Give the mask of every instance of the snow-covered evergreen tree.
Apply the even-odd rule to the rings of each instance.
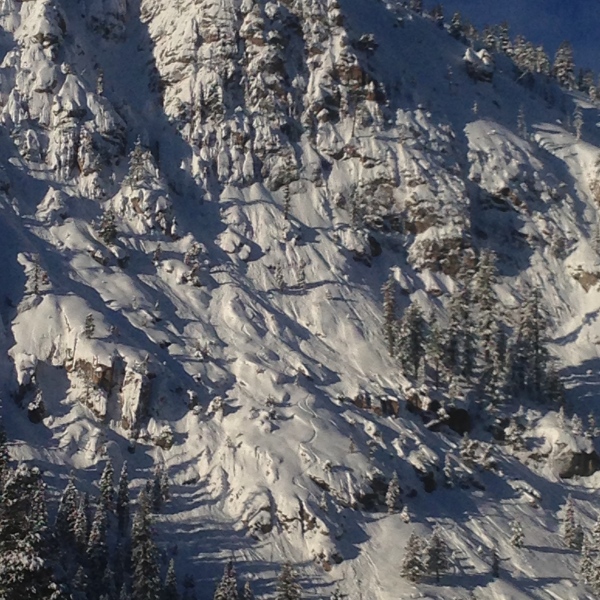
[[[51,568],[49,562],[49,532],[44,494],[45,490],[39,469],[20,464],[15,470],[10,469],[4,480],[0,495],[0,598],[7,600],[47,600],[51,595]]]
[[[170,559],[168,567],[163,588],[162,596],[162,600],[179,600],[179,594],[178,590],[176,574],[175,569],[175,563],[174,559]]]
[[[127,528],[129,521],[130,507],[129,484],[127,461],[124,461],[121,470],[117,489],[116,504],[116,514],[118,522],[119,531],[123,535]]]
[[[401,576],[413,582],[419,582],[427,571],[424,554],[425,546],[425,541],[414,532],[409,537],[401,564],[400,569]]]
[[[89,339],[93,336],[95,330],[95,326],[94,317],[91,313],[86,316],[85,320],[84,329],[84,333],[85,337]]]
[[[160,574],[157,549],[152,536],[151,524],[149,512],[149,501],[145,488],[138,495],[137,510],[133,520],[131,536],[131,553],[133,569],[132,578],[132,600],[160,600],[161,588]]]
[[[107,513],[114,511],[114,497],[115,493],[114,486],[114,468],[111,459],[108,458],[100,478],[99,483],[100,494],[99,503],[103,505]]]
[[[239,597],[236,571],[232,561],[229,561],[225,567],[223,576],[218,584],[212,600],[238,600]]]
[[[389,354],[393,356],[395,351],[396,329],[396,300],[395,295],[396,287],[395,278],[391,272],[389,276],[382,288],[384,321],[383,328],[384,337]]]
[[[464,36],[463,30],[462,17],[460,12],[455,12],[453,15],[448,28],[448,31],[451,36],[458,40],[462,40]]]
[[[441,575],[450,569],[450,555],[448,546],[441,534],[440,528],[436,526],[433,530],[432,534],[427,542],[425,549],[425,563],[427,574],[435,576],[438,583]]]
[[[73,534],[79,498],[79,494],[75,486],[74,477],[70,476],[66,487],[62,494],[56,516],[55,525],[56,534],[61,543],[67,546],[73,541]]]
[[[575,84],[575,77],[574,72],[575,68],[574,63],[573,50],[570,42],[565,41],[560,44],[557,50],[552,68],[552,72],[559,84],[570,90],[574,88]]]
[[[96,584],[100,583],[102,577],[108,564],[107,523],[107,511],[106,506],[103,502],[99,502],[97,506],[95,515],[93,520],[87,546],[87,558],[89,565],[91,577]]]
[[[524,533],[523,528],[520,522],[515,519],[510,523],[510,527],[511,533],[510,542],[514,547],[519,549],[523,547],[524,543]]]
[[[566,546],[575,550],[580,550],[583,540],[583,532],[580,525],[576,522],[575,509],[574,503],[571,495],[569,495],[562,509],[561,526],[561,533]]]
[[[425,323],[422,312],[419,306],[416,302],[412,302],[408,308],[406,309],[395,330],[395,349],[394,353],[399,359],[401,363],[405,374],[414,378],[418,378],[420,369],[425,353],[426,336]]]
[[[395,471],[392,477],[389,482],[386,494],[385,501],[389,513],[395,512],[398,501],[400,494],[400,488],[398,475]]]
[[[298,574],[291,564],[286,562],[282,565],[277,582],[277,593],[276,600],[299,600],[302,596],[302,589],[298,581]]]

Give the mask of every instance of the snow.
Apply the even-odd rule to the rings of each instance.
[[[443,314],[443,300],[454,287],[453,257],[472,244],[498,252],[502,279],[497,289],[508,312],[518,306],[526,284],[541,283],[552,322],[553,350],[565,375],[573,407],[596,394],[598,285],[583,289],[578,273],[596,274],[600,265],[591,240],[597,210],[590,187],[598,154],[597,106],[586,103],[583,141],[566,124],[572,103],[583,99],[561,93],[554,106],[515,82],[504,60],[497,60],[493,83],[472,81],[463,66],[464,47],[428,21],[397,8],[405,26],[379,2],[299,2],[308,15],[299,24],[312,55],[306,63],[291,8],[278,3],[235,6],[214,2],[143,0],[140,17],[120,2],[92,2],[83,19],[77,6],[3,2],[2,21],[14,35],[2,60],[0,84],[2,123],[16,137],[26,127],[26,142],[15,145],[4,135],[0,150],[11,187],[2,193],[2,290],[11,303],[2,308],[4,404],[14,459],[33,461],[47,469],[54,488],[72,467],[90,485],[94,467],[108,452],[118,464],[126,456],[137,487],[157,462],[168,466],[174,498],[156,524],[162,546],[178,545],[180,559],[208,589],[233,551],[240,572],[255,573],[257,593],[273,594],[273,576],[284,559],[300,563],[313,597],[324,597],[338,579],[348,595],[383,600],[406,597],[465,598],[471,589],[487,599],[589,598],[574,578],[578,558],[560,545],[555,515],[567,491],[573,490],[586,527],[595,519],[594,488],[600,475],[561,482],[550,465],[494,444],[497,473],[464,466],[458,456],[459,437],[446,428],[434,433],[405,408],[410,387],[383,345],[380,289],[391,268],[401,291],[400,306],[417,297],[425,310]],[[455,570],[438,586],[409,584],[397,568],[410,532],[428,533],[437,522],[455,553]],[[551,456],[557,447],[589,452],[592,442],[559,433],[553,416],[532,409],[527,439],[538,454]],[[381,511],[356,510],[378,476],[386,480],[397,470],[411,522]],[[369,206],[374,201],[385,224],[406,213],[413,228],[400,233],[387,224],[376,230],[351,224],[352,199]],[[33,425],[8,393],[26,389],[34,374],[49,411],[43,424]],[[444,489],[438,472],[449,452],[459,471],[482,483],[486,489]],[[152,156],[142,182],[128,179],[124,145],[131,149],[138,135]],[[399,400],[400,418],[380,416],[351,402],[360,392]],[[94,226],[110,207],[118,218],[116,243],[104,245]],[[364,77],[369,98],[382,86],[388,101],[364,100],[358,115],[350,114],[353,90]],[[517,551],[508,544],[508,523],[518,516],[526,531],[526,548]],[[379,46],[368,59],[348,42],[372,32]],[[501,553],[503,578],[492,580],[486,552],[493,547]],[[34,255],[49,278],[37,296],[31,289]],[[85,126],[101,164],[78,157]],[[548,242],[555,232],[567,237],[567,258],[553,256]],[[267,37],[285,37],[283,68],[272,45],[261,45]],[[245,66],[240,66],[234,39],[237,32],[246,40]],[[430,472],[439,485],[435,493],[425,493],[421,477]],[[173,447],[155,445],[167,425],[173,430]],[[528,140],[516,128],[520,106],[527,117]],[[184,259],[194,242],[202,246],[195,266]],[[89,339],[83,334],[87,315],[93,315],[95,330]],[[314,123],[312,137],[291,124]],[[285,288],[278,290],[276,267],[283,271]],[[104,74],[104,93],[96,89],[99,70]],[[155,267],[152,258],[160,242],[162,256]],[[276,11],[292,14],[287,28]],[[90,376],[104,381],[90,391]],[[285,193],[289,193],[289,215],[284,214]],[[306,282],[298,285],[303,262]]]

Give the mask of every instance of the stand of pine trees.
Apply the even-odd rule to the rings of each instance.
[[[98,496],[92,499],[78,489],[73,474],[69,477],[58,504],[53,522],[49,520],[45,486],[39,469],[22,464],[11,465],[6,436],[0,420],[0,599],[5,600],[197,600],[194,579],[188,574],[178,583],[175,560],[171,559],[166,568],[159,559],[159,551],[154,538],[153,514],[161,511],[169,498],[167,471],[160,466],[140,492],[135,505],[131,507],[127,463],[123,464],[116,488],[114,467],[108,458],[98,481]],[[255,600],[250,581],[239,583],[234,565],[230,560],[215,590],[213,600]],[[290,563],[284,563],[277,581],[277,600],[299,600],[304,596],[297,572]]]
[[[414,299],[399,317],[397,311],[395,281],[391,276],[382,287],[384,320],[383,334],[389,354],[398,359],[399,366],[405,376],[419,383],[424,380],[435,387],[442,385],[449,389],[458,383],[463,387],[475,389],[494,403],[499,404],[511,398],[528,398],[534,401],[560,405],[563,398],[563,388],[559,378],[552,366],[548,346],[547,320],[538,290],[534,288],[527,292],[513,318],[508,318],[495,290],[497,276],[493,252],[483,251],[473,268],[465,259],[456,279],[456,288],[447,301],[444,321],[434,315],[426,317]]]

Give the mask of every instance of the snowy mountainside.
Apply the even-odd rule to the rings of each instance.
[[[0,81],[0,220],[3,412],[15,458],[39,463],[56,491],[72,468],[91,489],[92,471],[109,455],[117,466],[127,459],[138,487],[156,462],[167,465],[174,497],[156,525],[164,548],[177,544],[184,569],[193,570],[209,598],[221,565],[233,552],[240,571],[255,575],[258,594],[274,594],[274,573],[286,558],[302,566],[307,594],[324,598],[338,579],[350,597],[395,598],[410,597],[469,598],[592,598],[591,592],[575,577],[579,557],[562,546],[556,514],[570,492],[586,529],[595,521],[594,491],[600,475],[560,479],[569,456],[592,456],[593,440],[562,430],[553,409],[525,402],[519,417],[526,429],[527,449],[515,450],[491,438],[478,390],[444,389],[405,377],[385,347],[381,288],[391,271],[397,286],[399,313],[413,301],[444,319],[462,265],[489,249],[497,253],[500,281],[495,287],[506,315],[516,314],[530,286],[538,286],[551,323],[551,350],[567,386],[568,412],[595,412],[600,269],[595,238],[597,211],[598,106],[542,77],[522,78],[506,56],[496,56],[493,81],[474,81],[463,64],[466,47],[432,22],[392,3],[337,1],[94,0],[88,3],[1,0]],[[398,571],[410,532],[426,533],[438,522],[455,554],[453,571],[438,584],[410,584]],[[430,401],[467,409],[483,453],[471,464],[460,455],[461,437],[447,426],[425,426],[422,412]],[[385,487],[396,471],[411,521],[384,512]],[[516,550],[509,542],[508,523],[518,518],[526,531],[526,547]],[[444,487],[444,461],[453,465],[465,486]],[[488,575],[492,547],[502,556],[502,578]],[[584,113],[580,137],[571,123],[575,105]],[[483,466],[492,453],[494,470]],[[518,409],[508,402],[504,416]]]

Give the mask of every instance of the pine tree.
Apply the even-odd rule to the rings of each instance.
[[[297,277],[296,284],[299,290],[304,290],[306,286],[306,263],[303,258],[299,263],[297,273]]]
[[[232,561],[229,561],[225,568],[223,576],[218,584],[214,595],[213,600],[238,600],[237,583],[237,578],[235,569]]]
[[[386,505],[389,513],[395,512],[397,504],[400,494],[400,488],[398,476],[395,471],[388,485],[385,500]]]
[[[73,533],[79,498],[79,494],[76,489],[73,476],[71,475],[60,500],[55,522],[55,527],[56,535],[61,545],[69,546],[73,539]]]
[[[508,23],[505,21],[499,26],[498,31],[498,50],[510,56],[512,55],[512,45],[510,40],[509,27]]]
[[[114,212],[109,208],[104,214],[98,228],[98,234],[104,243],[108,245],[112,244],[115,240],[117,236],[116,218]]]
[[[79,501],[73,525],[73,534],[76,548],[82,556],[85,552],[88,544],[88,522],[86,496],[81,494]]]
[[[298,581],[298,574],[289,562],[287,562],[282,565],[280,573],[278,577],[277,586],[277,593],[276,600],[299,600],[302,596],[302,589]]]
[[[444,335],[435,315],[431,315],[429,319],[429,327],[426,338],[425,351],[426,360],[433,373],[433,383],[436,388],[439,387],[440,369],[444,356]]]
[[[410,9],[412,10],[418,14],[422,14],[423,10],[423,0],[410,0],[409,5]]]
[[[395,279],[392,272],[382,287],[384,322],[383,331],[389,355],[394,357],[396,333],[396,318]]]
[[[571,45],[568,41],[564,41],[560,45],[556,53],[554,63],[552,69],[552,73],[560,85],[570,90],[574,88],[575,83],[573,50]]]
[[[584,583],[589,585],[593,582],[595,573],[594,562],[592,555],[592,550],[589,539],[585,536],[582,543],[579,567],[579,574]]]
[[[94,317],[91,313],[86,316],[84,328],[84,334],[86,338],[91,339],[94,333],[95,329]]]
[[[168,568],[163,589],[162,600],[179,600],[179,595],[177,586],[177,582],[175,570],[175,566],[174,559],[171,559]]]
[[[561,527],[562,536],[565,543],[570,549],[580,550],[582,542],[582,531],[580,526],[576,523],[574,502],[570,494],[562,510]]]
[[[9,460],[8,441],[2,418],[0,416],[0,491],[6,476],[8,475],[9,467]]]
[[[132,600],[160,600],[161,584],[159,575],[158,554],[152,536],[149,512],[149,501],[145,488],[138,495],[138,507],[133,520],[131,536],[133,573],[132,574]]]
[[[87,552],[87,557],[90,568],[90,573],[93,579],[96,583],[100,582],[106,568],[108,559],[107,530],[107,515],[105,503],[99,502],[97,506],[88,541]]]
[[[114,497],[115,493],[114,488],[114,468],[111,459],[108,458],[99,481],[100,495],[99,502],[104,506],[106,513],[114,511]]]
[[[571,420],[571,433],[576,436],[581,436],[583,433],[583,423],[581,418],[575,413]]]
[[[426,573],[426,565],[424,559],[424,541],[416,533],[412,533],[409,538],[406,547],[400,570],[401,576],[412,582],[419,582]]]
[[[441,535],[439,528],[435,527],[429,539],[425,548],[425,562],[427,574],[434,575],[438,583],[441,575],[449,570],[450,566],[449,547]]]
[[[597,517],[596,521],[592,530],[592,536],[591,545],[592,549],[596,554],[600,553],[600,512]]]
[[[250,581],[247,580],[244,585],[243,592],[243,600],[255,600],[255,597],[251,587]]]
[[[523,105],[521,105],[519,109],[517,120],[517,129],[520,137],[524,139],[528,139],[528,135],[527,128],[525,113]]]
[[[413,302],[405,311],[398,325],[397,329],[394,333],[395,337],[395,349],[394,354],[398,356],[402,365],[405,375],[418,379],[419,369],[425,355],[426,334],[425,336],[425,323],[422,312],[417,303]]]
[[[547,346],[547,320],[542,310],[539,289],[533,288],[521,307],[513,343],[510,370],[516,392],[523,391],[527,392],[535,399],[541,399],[544,391],[549,357]]]
[[[479,257],[476,271],[473,277],[473,300],[476,305],[476,311],[475,326],[479,336],[483,361],[486,364],[490,362],[494,337],[497,330],[499,302],[494,286],[497,282],[496,257],[492,251],[484,250]]]
[[[511,535],[510,542],[514,547],[519,549],[523,547],[524,543],[524,534],[522,526],[520,522],[515,519],[510,523]]]
[[[462,19],[460,12],[455,12],[448,27],[448,31],[451,36],[458,40],[464,39]]]
[[[103,589],[108,600],[116,600],[117,596],[117,587],[116,585],[115,574],[108,563],[103,575],[102,580],[101,588]]]
[[[0,597],[4,600],[46,600],[51,594],[51,570],[49,562],[49,543],[50,531],[48,525],[45,498],[45,489],[39,469],[20,464],[16,469],[9,469],[0,492]]]
[[[127,462],[124,460],[121,471],[118,484],[116,503],[116,513],[118,521],[119,532],[123,535],[127,528],[129,521],[130,506],[128,470],[127,469]]]

